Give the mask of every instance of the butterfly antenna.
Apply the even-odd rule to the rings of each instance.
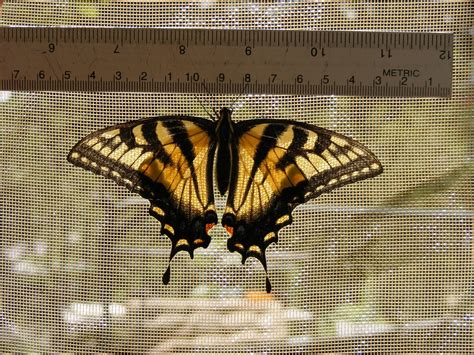
[[[194,95],[197,100],[200,104],[201,106],[213,122],[214,120],[215,122],[215,116],[212,115],[206,108],[202,102],[197,95]],[[213,111],[215,112],[214,108]]]
[[[209,97],[213,99],[214,103],[214,105],[211,107],[215,115],[214,117],[210,117],[214,120],[215,120],[215,118],[219,116],[219,113],[216,111],[215,106],[214,96],[211,93],[208,89],[204,82],[201,83],[201,84],[204,90],[209,96]]]
[[[243,90],[231,104],[230,109],[233,110],[233,105],[240,99],[242,95],[246,92],[249,85],[250,84],[246,83],[243,89]]]

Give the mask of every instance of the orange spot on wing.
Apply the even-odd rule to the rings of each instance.
[[[225,228],[230,235],[232,236],[233,234],[233,229],[234,231],[233,227],[227,226],[225,226]]]
[[[203,244],[205,242],[201,239],[197,239],[193,241],[194,245],[199,246]]]
[[[205,229],[206,229],[206,233],[207,233],[216,225],[212,223],[208,223],[210,224],[206,224]]]

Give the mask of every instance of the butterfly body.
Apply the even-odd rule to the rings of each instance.
[[[381,174],[382,167],[376,156],[361,144],[341,134],[308,124],[289,120],[260,119],[232,122],[231,109],[223,108],[215,121],[189,116],[164,116],[129,122],[106,128],[90,134],[77,143],[70,151],[68,159],[71,163],[113,180],[150,201],[150,214],[162,223],[161,233],[167,235],[172,243],[170,261],[178,251],[186,250],[192,258],[195,249],[208,246],[211,239],[208,232],[218,223],[214,202],[214,174],[219,193],[228,197],[221,223],[230,235],[227,244],[229,251],[241,253],[243,264],[248,257],[256,257],[267,271],[265,251],[270,244],[277,242],[279,230],[292,222],[291,212],[298,205],[340,186]],[[163,277],[164,284],[169,281],[170,272],[169,266]],[[271,290],[267,275],[267,291]]]
[[[229,186],[230,176],[232,168],[233,159],[235,159],[235,143],[234,139],[235,129],[235,125],[231,118],[231,111],[227,108],[223,108],[220,112],[216,126],[215,133],[217,141],[216,164],[216,177],[218,189],[222,197],[227,191]]]

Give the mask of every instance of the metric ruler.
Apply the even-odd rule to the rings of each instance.
[[[390,32],[238,30],[102,28],[51,28],[1,27],[0,32],[0,90],[97,91],[182,92],[236,93],[314,95],[386,96],[411,97],[450,97],[452,89],[453,34],[448,33],[412,33]]]

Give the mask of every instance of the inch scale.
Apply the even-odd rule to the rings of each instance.
[[[181,92],[179,93],[232,93],[372,96],[401,97],[449,97],[452,92],[453,35],[448,33],[357,32],[351,31],[294,31],[248,30],[172,29],[93,28],[54,28],[0,27],[0,90]]]

